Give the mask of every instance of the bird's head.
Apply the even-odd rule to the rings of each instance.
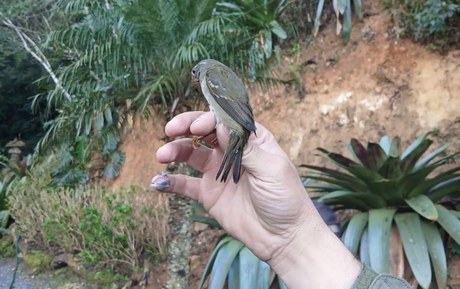
[[[206,60],[202,60],[192,68],[191,72],[192,78],[194,81],[199,82],[200,80],[200,75],[203,69],[207,63],[207,61]]]

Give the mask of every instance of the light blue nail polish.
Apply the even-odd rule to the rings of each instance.
[[[164,171],[163,171],[153,177],[150,184],[150,187],[157,190],[164,190],[168,189],[170,185],[169,174],[168,172]]]

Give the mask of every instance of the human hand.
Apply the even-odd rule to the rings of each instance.
[[[216,130],[218,142],[214,149],[210,149],[203,146],[194,149],[190,138],[180,138],[166,144],[157,151],[157,158],[160,163],[179,162],[185,162],[194,168],[202,172],[203,176],[199,178],[182,175],[169,175],[170,186],[164,191],[170,191],[187,196],[203,204],[210,214],[215,217],[225,230],[248,246],[258,257],[264,260],[269,260],[282,247],[288,243],[295,231],[309,219],[321,222],[301,183],[296,169],[269,131],[257,123],[257,136],[252,135],[244,151],[242,164],[243,168],[240,180],[238,184],[231,182],[221,183],[215,179],[228,139],[226,131],[222,125],[218,125]],[[189,112],[178,115],[166,125],[165,131],[168,136],[173,138],[193,135],[204,136],[214,132],[216,125],[214,115],[209,112]],[[216,134],[212,134],[206,138],[214,138]]]

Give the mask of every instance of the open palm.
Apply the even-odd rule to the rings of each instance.
[[[212,113],[196,112],[188,112],[177,116],[168,123],[165,130],[168,136],[178,138],[160,148],[157,152],[157,160],[162,163],[177,162],[184,162],[203,173],[201,178],[192,177],[183,175],[169,175],[170,185],[166,190],[187,196],[203,204],[212,216],[216,218],[226,231],[243,242],[260,258],[268,261],[278,249],[284,247],[296,231],[307,219],[316,220],[317,216],[310,218],[309,214],[317,214],[302,185],[295,168],[278,144],[271,133],[262,126],[257,123],[257,136],[252,135],[244,152],[242,164],[243,168],[240,180],[237,185],[230,180],[225,183],[216,181],[216,176],[225,148],[228,143],[228,136],[226,130],[222,125],[218,125],[216,130],[216,123]],[[217,137],[217,144],[212,150],[203,146],[194,149],[190,138],[183,138],[191,135],[206,136],[206,140]]]

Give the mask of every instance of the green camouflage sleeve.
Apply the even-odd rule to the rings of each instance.
[[[394,276],[387,274],[378,274],[369,267],[363,264],[362,270],[360,274],[355,282],[352,287],[352,289],[411,289],[410,285],[404,280]]]

